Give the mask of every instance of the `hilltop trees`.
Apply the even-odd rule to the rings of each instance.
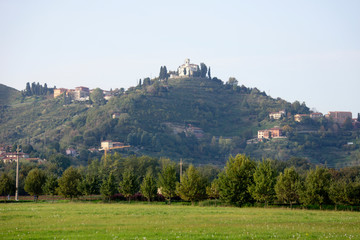
[[[168,72],[166,66],[161,66],[159,75],[159,79],[161,80],[168,79]]]
[[[207,73],[207,67],[204,63],[200,63],[200,76],[203,78],[205,78]]]
[[[103,90],[99,89],[101,88],[97,88],[95,89],[94,89],[90,95],[90,99],[94,105],[100,106],[105,104],[105,102]]]
[[[28,82],[27,81],[25,90],[23,92],[23,96],[37,96],[46,95],[49,93],[51,93],[48,88],[46,82],[43,87],[41,84],[33,82],[30,86],[30,83]],[[53,90],[51,89],[50,89],[51,91]]]

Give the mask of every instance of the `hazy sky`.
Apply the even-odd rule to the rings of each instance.
[[[229,77],[236,77],[240,83],[248,87],[256,87],[275,98],[279,97],[291,102],[298,100],[324,113],[334,110],[353,111],[353,118],[360,110],[359,92],[360,88],[360,1],[341,0],[308,0],[296,1],[292,0],[206,1],[75,1],[26,1],[0,0],[0,83],[22,90],[27,82],[35,82],[46,83],[50,86],[73,88],[77,86],[99,87],[105,89],[135,86],[139,78],[158,76],[161,65],[166,65],[168,70],[175,70],[187,58],[198,64],[202,62],[211,67],[212,74],[226,82]]]

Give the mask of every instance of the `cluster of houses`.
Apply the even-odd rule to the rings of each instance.
[[[4,162],[2,163],[7,163],[16,162],[18,158],[19,159],[25,159],[26,161],[40,164],[44,163],[45,160],[38,158],[31,158],[30,159],[29,154],[22,152],[16,153],[18,152],[12,152],[8,150],[11,149],[11,146],[9,146],[3,145],[5,146],[0,146],[0,161]]]
[[[352,112],[340,111],[330,111],[332,112],[328,112],[328,114],[324,115],[322,113],[298,114],[294,115],[294,121],[298,122],[302,122],[304,119],[309,118],[314,120],[318,120],[324,117],[328,119],[330,119],[334,122],[339,124],[343,124],[347,119],[351,119],[354,126],[356,126],[360,124],[356,118],[354,120],[352,117]],[[275,128],[260,130],[258,132],[258,140],[274,138],[286,138],[282,135],[282,131],[280,127],[273,127]],[[286,114],[285,110],[281,110],[277,112],[273,112],[269,113],[269,118],[272,119],[276,120],[281,119],[281,118],[286,116]]]
[[[80,86],[81,87],[77,87],[74,89],[58,88],[54,89],[54,98],[56,98],[64,94],[67,96],[70,96],[72,100],[77,101],[88,101],[93,90],[90,90],[90,89],[86,87]],[[113,95],[112,91],[109,91],[103,90],[104,98],[105,100],[109,100]]]

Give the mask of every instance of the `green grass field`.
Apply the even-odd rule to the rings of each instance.
[[[159,205],[115,203],[108,204],[100,203],[68,202],[70,203],[0,203],[0,239],[360,239],[360,212],[317,211],[303,210],[223,207],[200,207],[171,205]]]

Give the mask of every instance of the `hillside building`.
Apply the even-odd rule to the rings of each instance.
[[[200,70],[199,66],[195,64],[191,64],[190,61],[190,59],[185,59],[185,63],[182,65],[178,67],[178,72],[177,70],[178,76],[183,77],[187,76],[189,77],[194,76],[194,74],[199,72]]]
[[[68,90],[69,89],[61,88],[57,88],[59,89],[54,89],[54,98],[56,98],[63,94],[64,92],[65,94]]]
[[[331,119],[335,122],[341,124],[343,124],[347,118],[353,119],[352,118],[352,112],[339,111],[336,111],[332,112],[327,112],[329,113],[325,115],[325,117]]]
[[[279,119],[284,116],[285,116],[285,112],[286,111],[282,110],[277,112],[272,112],[269,114],[269,118],[272,119],[278,120]]]
[[[323,115],[322,113],[311,113],[310,116],[310,118],[315,120],[320,119],[324,116]]]
[[[258,132],[258,139],[265,139],[274,138],[278,138],[282,136],[282,132],[281,128],[277,127],[275,127],[270,129],[260,130]]]

